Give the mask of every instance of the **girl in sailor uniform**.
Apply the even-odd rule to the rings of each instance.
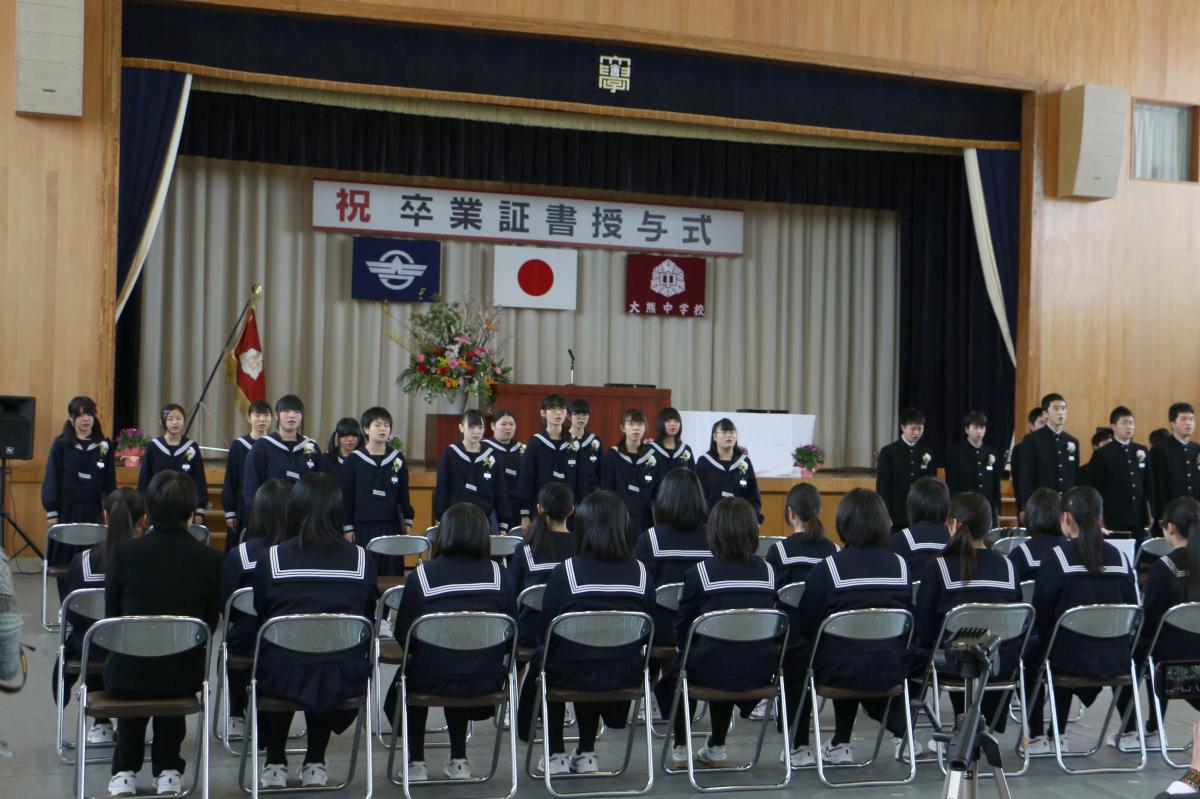
[[[569,425],[569,433],[579,444],[586,480],[585,493],[576,498],[581,501],[585,496],[601,486],[602,476],[603,446],[599,437],[586,429],[591,417],[590,405],[586,400],[577,398],[570,401],[568,408]]]
[[[916,651],[913,658],[913,674],[922,676],[940,642],[937,638],[946,614],[959,605],[967,603],[1018,603],[1023,600],[1013,564],[1005,557],[986,548],[985,536],[992,526],[992,510],[989,500],[977,492],[962,492],[950,501],[947,519],[951,537],[943,552],[926,567],[917,595],[915,617]],[[1000,650],[1000,675],[1010,675],[1016,667],[1021,641],[1015,640],[1006,643]],[[985,718],[994,720],[998,731],[1003,732],[1006,714],[996,715],[1002,695],[994,692],[985,695],[983,702]],[[963,693],[952,692],[950,696],[956,715],[963,713]]]
[[[436,523],[448,508],[461,502],[467,502],[480,508],[489,520],[493,531],[508,532],[511,513],[507,505],[508,497],[506,476],[494,449],[481,445],[485,427],[482,413],[470,408],[464,412],[459,428],[463,438],[461,443],[449,445],[439,458],[433,502],[433,516]]]
[[[338,421],[335,427],[335,431],[331,434],[326,452],[321,454],[321,470],[338,477],[342,466],[346,458],[350,457],[353,452],[364,444],[364,436],[358,420],[352,417],[344,417]]]
[[[355,450],[343,465],[340,478],[345,504],[345,522],[344,531],[346,538],[364,547],[376,536],[406,533],[411,529],[415,513],[410,501],[408,469],[400,450],[390,448],[388,442],[391,436],[392,418],[388,410],[377,406],[364,411],[361,422],[368,440],[365,447]],[[374,556],[378,574],[399,576],[405,572],[403,558],[391,556]]]
[[[145,504],[141,494],[130,488],[118,488],[104,499],[104,517],[107,528],[105,543],[79,552],[71,560],[64,582],[64,596],[81,588],[105,588],[107,564],[111,561],[111,552],[118,542],[143,534],[146,521]],[[70,613],[66,620],[70,627],[65,643],[65,655],[68,660],[78,660],[81,655],[81,641],[93,622],[90,618]],[[95,718],[86,737],[89,744],[112,744],[115,739],[115,728],[108,718]],[[85,668],[85,681],[89,691],[102,691],[104,686],[103,675],[88,673]],[[91,661],[104,661],[105,651],[94,646],[90,654]],[[74,686],[67,684],[63,689],[69,693]],[[57,688],[57,671],[54,684]],[[56,663],[56,669],[62,666]]]
[[[255,494],[262,483],[271,478],[283,479],[295,485],[304,475],[320,470],[320,449],[316,442],[303,434],[304,404],[297,395],[289,394],[278,399],[275,407],[276,419],[276,431],[254,442],[246,462],[243,483],[243,507],[252,508]]]
[[[875,492],[859,488],[850,490],[837,509],[836,528],[845,548],[822,561],[809,572],[799,608],[792,616],[799,626],[790,633],[804,638],[802,655],[789,657],[788,689],[800,690],[820,624],[825,618],[842,611],[867,608],[897,608],[912,610],[911,578],[906,561],[886,547],[892,523],[883,501]],[[817,684],[867,691],[885,691],[899,684],[908,673],[908,653],[903,638],[882,642],[864,642],[826,637],[821,642],[819,656],[814,666]],[[833,700],[835,712],[835,732],[829,744],[823,747],[821,755],[827,763],[842,764],[855,761],[850,742],[860,700]],[[811,724],[803,723],[804,716],[795,726],[797,739],[791,762],[796,765],[811,765],[815,762],[813,750],[807,744]],[[863,700],[862,707],[875,720],[881,719],[887,700]],[[891,728],[898,758],[904,732],[902,728]]]
[[[458,503],[445,510],[430,560],[421,563],[407,576],[395,627],[396,640],[404,647],[410,627],[419,617],[432,613],[471,611],[516,615],[515,595],[508,574],[490,558],[489,522],[478,507],[469,503]],[[466,653],[423,643],[413,643],[407,676],[408,691],[456,697],[478,696],[503,690],[507,674],[504,665],[505,645],[489,651]],[[450,742],[450,756],[442,772],[450,779],[464,779],[472,776],[466,753],[468,721],[491,718],[495,707],[444,707]],[[409,707],[408,712],[409,780],[423,781],[429,778],[423,749],[428,707]],[[398,688],[394,685],[385,706],[393,719]]]
[[[646,417],[640,409],[628,409],[622,415],[622,428],[623,438],[619,444],[611,448],[603,460],[601,487],[618,495],[626,505],[630,520],[630,541],[634,541],[653,525],[652,509],[656,492],[664,474],[665,463],[659,459],[657,451],[643,441],[646,428]]]
[[[665,407],[658,412],[656,422],[656,437],[650,443],[666,461],[668,470],[676,468],[694,469],[695,465],[695,457],[690,446],[682,442],[682,420],[679,412],[673,407]]]
[[[1026,530],[1029,539],[1011,550],[1009,557],[1013,564],[1019,582],[1035,579],[1046,557],[1057,547],[1067,542],[1061,529],[1062,497],[1058,492],[1048,488],[1038,488],[1028,499],[1024,510]]]
[[[892,534],[888,547],[906,560],[911,574],[919,580],[924,573],[926,567],[943,549],[950,539],[950,532],[946,524],[946,515],[949,504],[949,492],[945,483],[934,477],[923,477],[916,480],[910,488],[906,502],[906,509],[909,522],[908,526]]]
[[[249,507],[243,504],[243,494],[242,490],[246,461],[255,441],[268,435],[274,412],[265,401],[256,400],[248,406],[247,415],[250,433],[232,440],[228,448],[225,475],[221,495],[226,524],[225,552],[227,553],[237,546],[249,520]]]
[[[292,488],[287,507],[287,540],[258,553],[253,580],[257,627],[274,617],[297,613],[342,613],[373,618],[377,596],[374,568],[364,549],[342,539],[342,502],[338,484],[332,476],[318,472],[304,477]],[[341,655],[308,655],[277,649],[265,640],[260,649],[257,678],[259,695],[293,701],[304,707],[308,739],[300,776],[302,787],[321,787],[327,783],[325,753],[331,735],[346,730],[356,718],[355,710],[337,710],[347,700],[364,695],[371,663],[364,655],[367,644]],[[262,713],[261,717],[267,753],[260,784],[264,788],[287,787],[286,741],[293,713]]]
[[[169,403],[160,411],[160,423],[164,434],[152,440],[146,447],[141,463],[138,485],[138,490],[144,493],[155,475],[163,471],[176,471],[188,475],[195,484],[198,505],[192,522],[196,524],[204,524],[204,510],[208,503],[204,462],[199,445],[191,440],[182,438],[186,420],[184,409],[176,403]]]
[[[714,556],[690,568],[685,576],[674,631],[675,643],[679,653],[663,678],[673,696],[691,624],[701,615],[714,611],[741,608],[774,608],[776,583],[773,567],[755,556],[758,543],[757,513],[749,503],[739,498],[721,500],[712,511],[707,527],[708,544]],[[779,664],[779,652],[773,642],[734,643],[710,640],[699,636],[694,639],[689,671],[689,683],[727,691],[743,691],[761,687],[769,683]],[[700,763],[721,768],[727,761],[725,742],[734,707],[733,702],[711,702],[710,709],[713,731],[695,757]],[[674,760],[677,767],[686,767],[684,712],[695,713],[695,701],[686,708],[678,708],[674,717]],[[754,708],[755,702],[750,700],[742,710],[747,714]]]
[[[753,466],[747,454],[737,447],[736,428],[730,419],[722,418],[713,425],[710,449],[696,460],[695,471],[701,483],[710,509],[723,498],[740,497],[750,502],[755,508],[761,524],[761,498]]]
[[[226,554],[223,567],[221,598],[221,609],[225,608],[231,595],[239,589],[252,586],[258,561],[268,547],[286,540],[287,506],[292,484],[278,479],[271,479],[262,484],[256,493],[254,506],[249,514],[249,522],[244,541]],[[245,733],[245,709],[250,676],[248,670],[229,670],[229,738],[242,738]],[[258,624],[256,618],[233,609],[227,623],[226,641],[231,655],[252,656]]]
[[[484,440],[483,444],[492,450],[497,462],[497,466],[504,474],[506,503],[508,516],[499,518],[510,530],[520,526],[521,521],[517,513],[520,504],[519,495],[519,470],[522,456],[525,450],[525,445],[516,439],[517,422],[514,414],[506,409],[498,409],[493,412],[492,437]]]
[[[99,523],[102,519],[102,501],[116,488],[113,445],[103,434],[95,403],[90,397],[76,396],[68,404],[68,416],[61,433],[52,443],[41,491],[41,499],[48,525],[63,523]],[[66,566],[82,548],[51,541],[44,555],[49,566]],[[58,584],[60,599],[66,596],[64,581],[59,577]]]
[[[587,454],[563,426],[566,416],[566,399],[560,394],[551,394],[544,398],[540,411],[546,426],[530,439],[521,458],[518,481],[518,507],[516,513],[522,526],[527,528],[531,522],[536,498],[542,486],[548,482],[561,482],[570,487],[574,496],[579,497],[592,488],[585,465]]]
[[[626,534],[629,514],[619,496],[601,489],[577,505],[574,525],[578,554],[564,561],[549,577],[544,597],[541,646],[547,646],[546,635],[551,621],[560,614],[578,611],[619,610],[652,613],[656,590],[646,567],[634,558]],[[638,686],[642,680],[643,644],[622,647],[596,648],[556,638],[550,645],[545,666],[549,686],[598,692]],[[551,702],[543,730],[550,738],[551,762],[538,765],[550,774],[591,773],[600,770],[595,751],[595,740],[601,717],[610,728],[623,729],[627,722],[630,702],[574,703],[580,738],[574,753],[568,757],[563,738],[564,704]],[[542,664],[540,651],[532,663]]]
[[[766,560],[774,569],[780,587],[797,582],[804,582],[810,570],[817,564],[838,551],[838,547],[826,537],[820,517],[821,509],[821,496],[815,486],[809,483],[800,483],[791,487],[785,499],[785,517],[793,532],[789,537],[774,544],[767,554]]]
[[[1100,520],[1103,516],[1102,499],[1093,488],[1080,486],[1069,491],[1063,499],[1062,530],[1068,541],[1054,548],[1043,561],[1035,582],[1033,602],[1036,614],[1035,638],[1028,645],[1026,672],[1030,679],[1037,679],[1055,624],[1066,610],[1083,605],[1137,602],[1133,572],[1119,549],[1104,541]],[[1064,630],[1059,633],[1054,652],[1049,654],[1055,674],[1103,678],[1129,673],[1129,653],[1115,639],[1094,639]],[[1029,692],[1029,754],[1046,754],[1054,751],[1052,739],[1044,735],[1042,689],[1039,684],[1037,692]],[[1071,697],[1078,696],[1086,705],[1094,701],[1100,689],[1056,689],[1055,698],[1063,712],[1059,715],[1060,737],[1066,728]],[[1062,737],[1063,749],[1070,751],[1066,739]]]

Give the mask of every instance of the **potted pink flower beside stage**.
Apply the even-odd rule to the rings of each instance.
[[[137,468],[144,453],[145,447],[149,442],[149,438],[142,430],[135,428],[124,428],[117,434],[115,442],[116,450],[114,454],[115,458],[119,460],[122,466],[129,468]]]
[[[813,444],[807,444],[795,449],[793,453],[794,464],[800,471],[802,478],[812,478],[822,467],[825,460],[825,453],[820,448]]]

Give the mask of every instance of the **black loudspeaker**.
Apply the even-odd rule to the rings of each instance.
[[[36,401],[34,397],[24,396],[0,396],[0,459],[19,460],[28,460],[33,458],[33,445]]]

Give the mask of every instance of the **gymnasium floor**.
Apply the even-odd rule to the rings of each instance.
[[[71,796],[72,769],[59,761],[54,751],[53,705],[48,685],[58,636],[41,630],[37,615],[41,575],[14,574],[18,600],[25,613],[25,641],[38,649],[30,657],[30,681],[22,693],[0,696],[0,735],[14,751],[13,759],[0,759],[0,795],[9,798]],[[1141,773],[1067,777],[1052,760],[1035,760],[1028,774],[1009,781],[1014,797],[1153,797],[1179,773],[1167,767],[1157,753],[1151,753],[1148,764]],[[914,783],[904,786],[832,791],[821,786],[814,771],[795,772],[786,794],[823,792],[830,796],[923,797],[938,794],[943,780],[935,763],[921,763]],[[237,761],[214,743],[211,758],[211,796],[229,799],[242,795],[236,785]],[[422,787],[414,792],[432,799],[454,796],[481,797],[504,794],[507,769],[502,766],[501,777],[489,785],[462,788]],[[1073,743],[1093,740],[1106,707],[1107,693],[1069,729]],[[730,759],[748,758],[759,727],[740,718],[730,738]],[[763,761],[749,779],[768,783],[779,778],[778,737],[771,731]],[[598,745],[602,768],[616,764],[623,749],[625,731],[606,731]],[[685,775],[668,777],[658,772],[652,794],[661,797],[693,796]],[[492,728],[481,725],[470,747],[471,763],[478,769],[485,767],[491,755]],[[1181,702],[1168,726],[1172,740],[1186,741],[1196,713]],[[332,741],[329,759],[331,777],[336,777],[345,765],[350,743],[348,734]],[[401,796],[400,790],[386,782],[384,750],[375,748],[376,794]],[[860,715],[854,745],[860,757],[869,751],[877,726]],[[106,796],[108,765],[88,767],[88,794]],[[523,776],[517,792],[520,797],[546,796],[543,785]],[[428,752],[430,774],[439,776],[446,750],[433,749]],[[635,765],[628,780],[607,781],[614,787],[628,787],[646,776],[643,767]],[[362,795],[366,792],[361,770],[345,796]],[[881,775],[896,776],[901,766],[890,761],[878,770]],[[1006,757],[1017,758],[1012,752],[1013,732],[1002,738]],[[990,779],[981,783],[979,796],[996,796]],[[1111,763],[1116,751],[1106,747],[1094,760]],[[141,789],[149,789],[149,760],[139,776]],[[190,769],[193,739],[190,735],[183,748]],[[561,786],[574,791],[586,788],[580,779]],[[18,567],[32,572],[36,561],[22,560]],[[293,785],[301,758],[292,757]],[[756,793],[765,797],[786,795],[784,790]],[[640,731],[634,753],[645,750]],[[928,729],[918,729],[918,740],[928,740]],[[842,771],[836,777],[862,776]],[[517,750],[523,765],[524,745]],[[827,710],[824,724],[833,724]],[[656,759],[661,741],[656,739]]]

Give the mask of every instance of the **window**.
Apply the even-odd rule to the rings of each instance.
[[[1195,107],[1136,101],[1134,107],[1133,153],[1133,177],[1138,178],[1183,181],[1197,181],[1195,152]]]

